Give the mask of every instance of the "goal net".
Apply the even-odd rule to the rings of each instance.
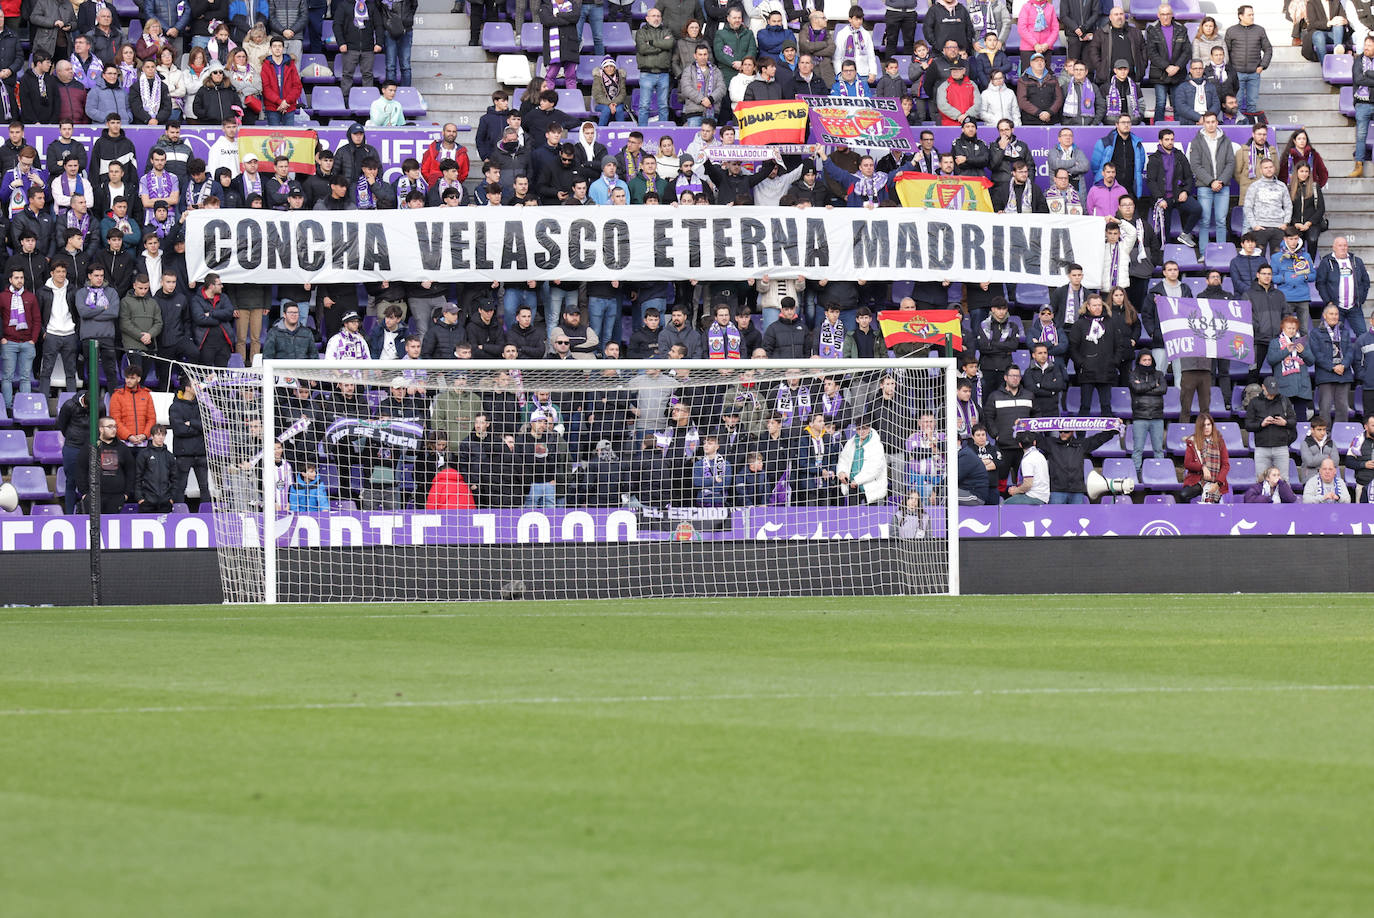
[[[774,361],[271,361],[259,370],[192,368],[209,454],[216,539],[225,596],[229,602],[340,602],[746,596],[957,594],[956,500],[947,477],[957,467],[952,359],[809,360],[794,367]]]

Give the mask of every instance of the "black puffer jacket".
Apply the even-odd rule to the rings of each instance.
[[[1167,388],[1167,379],[1161,371],[1152,365],[1148,367],[1141,365],[1139,355],[1132,369],[1128,379],[1131,396],[1132,419],[1141,420],[1154,420],[1163,418],[1164,398]]]

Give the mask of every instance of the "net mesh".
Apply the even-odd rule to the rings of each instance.
[[[814,361],[797,367],[749,361],[705,367],[678,360],[638,364],[583,361],[531,364],[410,362],[292,365],[272,369],[271,398],[264,398],[263,371],[191,369],[206,434],[223,589],[229,602],[432,601],[509,598],[549,599],[711,596],[939,594],[951,591],[946,472],[953,458],[946,436],[947,361]],[[260,535],[270,516],[272,539]]]

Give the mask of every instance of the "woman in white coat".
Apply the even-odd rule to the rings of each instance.
[[[1000,71],[994,71],[990,78],[989,87],[979,95],[978,119],[982,124],[995,126],[1003,119],[1010,120],[1015,127],[1021,126],[1021,112],[1015,91],[1006,85],[1005,75]]]
[[[881,440],[866,418],[857,423],[855,434],[845,443],[837,462],[836,471],[842,494],[848,496],[853,488],[859,489],[865,502],[870,504],[879,503],[886,498],[888,490],[888,467],[885,453]]]

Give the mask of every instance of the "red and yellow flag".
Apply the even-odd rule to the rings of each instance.
[[[734,104],[734,110],[738,123],[738,139],[741,144],[753,145],[801,143],[805,141],[809,114],[809,108],[806,103],[793,100],[781,101],[747,101]]]
[[[238,136],[238,152],[241,163],[250,152],[258,157],[261,170],[265,176],[271,172],[272,163],[278,155],[286,156],[290,161],[291,173],[311,175],[315,173],[315,156],[317,136],[314,130],[282,127],[250,128],[240,128]]]
[[[956,309],[929,309],[925,310],[891,310],[878,312],[878,319],[888,348],[903,343],[920,343],[945,345],[946,335],[952,335],[952,347],[957,351],[963,350],[960,315]]]
[[[984,177],[938,176],[917,172],[901,172],[896,175],[894,180],[899,200],[904,207],[918,207],[957,210],[992,212],[993,208],[989,194],[992,182]]]

